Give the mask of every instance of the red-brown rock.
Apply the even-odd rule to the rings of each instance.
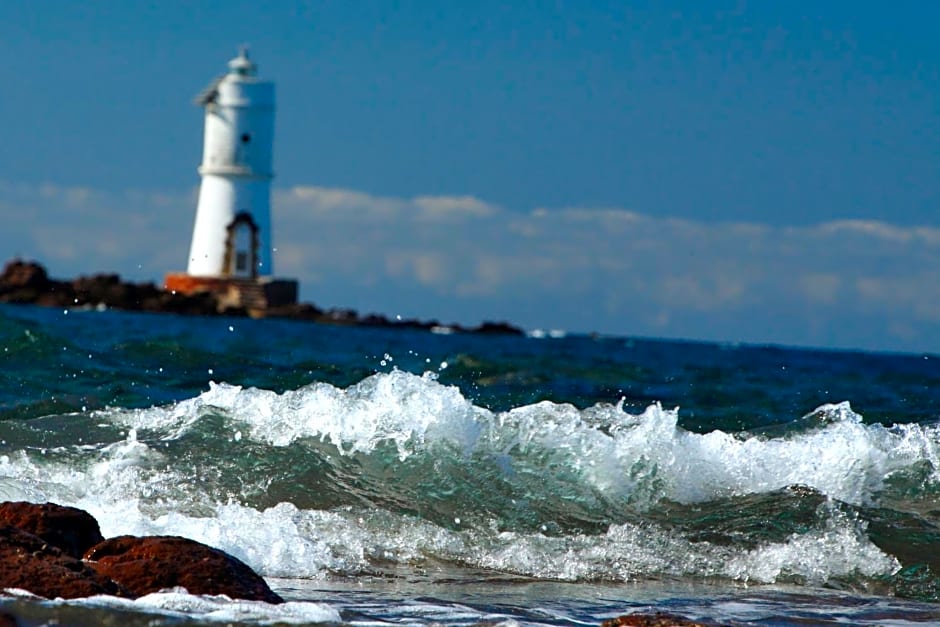
[[[130,596],[127,592],[105,575],[97,573],[82,561],[68,555],[37,536],[11,526],[0,526],[0,589],[13,588],[23,589],[42,597],[71,599],[105,594],[119,596]]]
[[[171,536],[136,537],[131,536],[120,536],[103,541],[86,552],[84,558],[90,567],[139,596],[174,587],[182,587],[192,594],[223,594],[233,598],[279,603],[284,601],[269,588],[265,581],[241,561],[219,550],[189,539]]]
[[[2,502],[0,506],[0,524],[9,525],[37,536],[49,544],[61,550],[66,554],[78,559],[90,548],[103,540],[98,523],[91,515],[81,509],[49,503],[39,504],[24,502]]]
[[[623,626],[636,627],[707,627],[704,623],[696,622],[682,617],[660,612],[652,615],[646,614],[639,614],[625,615],[602,622],[602,627],[619,627]]]
[[[14,259],[7,263],[0,274],[0,287],[7,289],[26,288],[35,288],[40,289],[45,287],[49,282],[48,276],[44,267],[38,263],[25,261],[18,259]]]

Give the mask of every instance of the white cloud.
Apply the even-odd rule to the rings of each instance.
[[[274,195],[275,205],[284,211],[301,210],[320,216],[333,213],[338,216],[348,211],[365,212],[374,217],[391,215],[403,205],[401,200],[377,197],[366,193],[345,189],[310,186],[296,186],[286,190],[275,190]]]
[[[413,199],[413,204],[421,210],[421,217],[431,219],[447,219],[469,217],[488,217],[493,215],[499,210],[495,207],[470,196],[418,196]]]
[[[940,244],[940,228],[920,227],[901,227],[874,220],[841,220],[821,224],[815,229],[818,233],[827,235],[834,234],[859,235],[866,236],[876,240],[904,243],[919,239],[934,245]]]
[[[913,349],[918,335],[909,331],[939,324],[940,280],[940,230],[929,227],[905,227],[870,221],[842,221],[797,228],[741,223],[712,223],[654,217],[611,208],[539,208],[526,213],[512,212],[475,199],[441,200],[438,206],[460,222],[456,231],[451,219],[437,224],[426,219],[427,198],[397,199],[358,195],[359,205],[332,217],[320,246],[336,247],[329,242],[361,241],[353,256],[374,262],[357,264],[357,272],[371,273],[376,284],[385,280],[426,286],[431,294],[428,315],[440,317],[506,312],[525,324],[627,333],[697,336],[724,333],[724,339],[819,344],[892,346],[894,341]],[[842,337],[844,321],[858,314],[884,321],[868,338]],[[786,336],[761,336],[761,316],[787,331]],[[305,271],[304,260],[295,258],[292,269],[300,275]],[[381,297],[370,304],[382,309]],[[386,220],[372,221],[378,213]]]

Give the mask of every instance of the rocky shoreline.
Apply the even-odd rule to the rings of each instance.
[[[104,594],[132,599],[163,590],[182,587],[192,594],[209,595],[225,594],[231,598],[279,603],[284,600],[271,590],[264,580],[240,560],[222,551],[192,540],[174,536],[121,536],[104,540],[97,521],[84,510],[50,503],[4,502],[0,504],[0,589],[20,589],[45,598],[75,599]]]
[[[45,268],[37,262],[15,259],[6,263],[0,276],[0,303],[15,303],[67,308],[75,307],[206,316],[248,316],[253,313],[244,308],[227,306],[216,294],[205,292],[188,295],[168,291],[152,283],[134,283],[125,281],[117,274],[112,273],[83,276],[70,280],[50,279]],[[425,321],[412,319],[392,320],[381,314],[362,315],[351,309],[322,309],[311,303],[299,303],[293,305],[273,307],[264,311],[264,317],[311,321],[326,324],[354,326],[407,328],[450,333],[525,335],[522,330],[505,322],[485,322],[473,328],[454,324],[444,325],[435,320]]]

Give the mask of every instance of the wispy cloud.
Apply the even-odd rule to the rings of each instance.
[[[793,227],[683,220],[642,214],[614,207],[544,207],[522,212],[506,209],[471,196],[382,197],[355,190],[304,186],[274,190],[275,264],[279,274],[302,280],[302,296],[319,304],[468,323],[504,318],[528,327],[556,327],[609,333],[940,351],[940,228],[857,220]],[[83,188],[29,187],[0,183],[0,210],[10,217],[0,239],[8,254],[38,257],[60,275],[114,270],[131,277],[159,280],[166,271],[184,268],[195,204],[194,189],[177,193],[130,191],[113,194]]]
[[[322,209],[338,196],[354,200],[322,223],[317,254],[299,255],[280,268],[303,276],[310,266],[337,260],[330,277],[321,275],[324,293],[349,293],[342,285],[361,283],[407,287],[421,286],[428,292],[421,305],[446,315],[503,315],[531,326],[564,326],[584,330],[814,344],[925,349],[940,322],[940,229],[927,226],[906,227],[875,221],[837,221],[802,227],[775,227],[763,224],[707,222],[652,216],[612,207],[542,207],[522,214],[471,198],[388,198],[341,190],[307,187],[278,191],[279,221],[293,233],[310,215],[322,220]],[[429,221],[425,209],[433,205],[445,220]],[[388,307],[402,307],[391,295]],[[383,295],[368,304],[381,307]]]

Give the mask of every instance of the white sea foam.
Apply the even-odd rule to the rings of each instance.
[[[164,534],[188,537],[215,546],[239,558],[266,577],[319,578],[329,572],[352,574],[371,572],[374,563],[419,564],[429,559],[553,580],[597,580],[628,581],[654,574],[663,575],[728,578],[745,581],[770,582],[797,577],[813,583],[858,574],[873,576],[889,574],[897,570],[897,562],[872,545],[861,532],[858,523],[836,513],[830,513],[825,528],[745,551],[738,547],[691,541],[681,535],[655,526],[627,524],[613,525],[601,535],[547,536],[540,533],[503,532],[493,529],[448,530],[422,520],[381,510],[367,513],[347,508],[329,511],[300,510],[287,502],[262,511],[235,504],[217,504],[210,515],[196,516],[175,512],[150,517],[136,500],[122,500],[116,493],[101,493],[96,497],[89,494],[75,503],[97,517],[106,536],[125,534]],[[51,489],[44,496],[63,502]]]
[[[208,411],[219,410],[240,423],[248,423],[251,437],[275,446],[286,446],[301,438],[312,437],[331,442],[345,453],[370,452],[380,442],[396,442],[402,460],[409,455],[428,437],[444,435],[472,442],[480,428],[476,424],[490,414],[486,411],[471,404],[456,387],[439,385],[432,373],[418,376],[396,370],[386,374],[378,374],[346,389],[341,389],[325,383],[317,383],[279,395],[270,391],[210,382],[210,389],[198,397],[168,407],[129,411],[113,410],[99,412],[99,416],[139,429],[162,430],[167,438],[179,437]]]
[[[325,604],[308,602],[289,602],[275,605],[262,602],[232,599],[223,595],[191,595],[184,588],[149,594],[133,600],[110,596],[98,596],[78,601],[67,601],[71,604],[122,610],[143,611],[178,620],[227,623],[235,621],[248,621],[258,624],[307,624],[342,621],[337,610]]]
[[[491,529],[448,530],[418,519],[382,511],[367,514],[346,509],[327,512],[299,510],[288,503],[261,511],[234,505],[218,506],[215,516],[202,518],[173,514],[150,520],[139,514],[124,533],[182,535],[216,546],[240,558],[266,577],[318,578],[328,572],[356,574],[372,571],[374,563],[419,565],[429,559],[547,579],[572,581],[593,580],[629,581],[655,575],[714,577],[764,583],[797,578],[816,585],[833,578],[861,575],[872,577],[894,573],[900,565],[868,541],[860,523],[825,504],[824,527],[749,550],[687,539],[681,534],[649,525],[619,524],[598,535],[548,536],[538,533],[502,532]]]
[[[334,444],[342,454],[369,453],[380,443],[395,443],[401,460],[441,440],[460,451],[487,454],[509,471],[525,471],[524,456],[545,457],[545,465],[568,475],[576,475],[609,498],[641,507],[664,498],[688,504],[721,497],[771,491],[795,484],[808,485],[832,497],[855,504],[873,504],[889,476],[924,461],[934,469],[931,481],[940,481],[940,437],[937,430],[915,424],[891,428],[864,424],[847,403],[819,408],[829,421],[815,429],[777,438],[735,436],[719,431],[699,435],[677,427],[678,412],[653,405],[637,417],[615,405],[599,405],[581,411],[570,405],[541,402],[498,414],[473,405],[454,387],[439,384],[432,375],[419,376],[397,371],[376,375],[344,390],[321,382],[283,394],[216,383],[197,398],[170,407],[109,413],[112,419],[137,429],[160,430],[165,438],[175,438],[194,426],[207,411],[222,411],[232,422],[232,432],[276,446],[288,446],[299,439],[314,438]]]
[[[796,577],[808,583],[819,584],[833,578],[861,575],[871,577],[896,573],[900,564],[868,541],[858,523],[834,510],[829,512],[825,527],[803,535],[794,534],[783,542],[763,544],[743,553],[740,548],[691,541],[681,535],[650,526],[628,524],[612,525],[606,534],[551,537],[530,534],[504,533],[482,543],[473,543],[477,547],[469,561],[475,566],[545,578],[575,581],[601,579],[627,581],[646,577],[653,573],[661,575],[730,578],[735,580],[768,583]]]

